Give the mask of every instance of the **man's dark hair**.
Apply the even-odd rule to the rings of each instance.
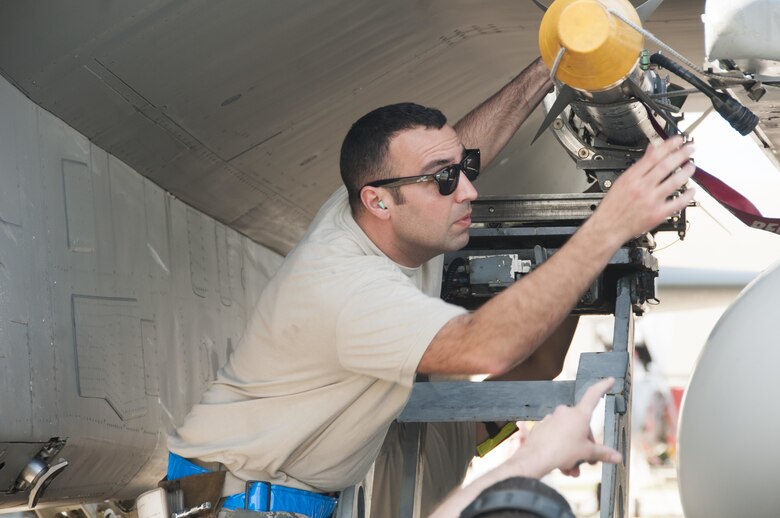
[[[340,168],[342,179],[347,188],[353,215],[360,209],[360,189],[368,183],[378,180],[391,177],[392,172],[386,163],[390,140],[400,132],[418,127],[441,129],[448,120],[438,109],[425,107],[412,103],[399,103],[378,108],[365,115],[353,124],[342,143],[340,159]],[[403,200],[394,189],[393,196],[399,204]]]
[[[568,516],[573,518],[574,516],[568,503],[564,497],[554,489],[537,479],[526,477],[513,477],[499,482],[482,491],[478,497],[462,512],[461,517],[477,518],[543,518]],[[532,495],[536,495],[544,501],[539,510],[535,511],[523,505],[519,507],[509,503],[507,492],[522,491]],[[503,502],[507,504],[495,507],[496,502]],[[489,501],[492,494],[496,497],[494,502]],[[491,511],[485,507],[493,507]],[[527,500],[523,497],[518,500]]]

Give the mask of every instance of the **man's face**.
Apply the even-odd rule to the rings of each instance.
[[[395,187],[403,194],[404,203],[395,205],[391,219],[395,233],[396,245],[407,256],[421,263],[439,254],[460,249],[468,243],[468,228],[471,222],[471,201],[477,198],[477,191],[461,171],[458,186],[451,195],[440,195],[437,183],[432,181]],[[447,166],[458,163],[463,159],[464,148],[455,132],[449,125],[438,130],[420,127],[402,132],[390,141],[387,163],[394,178],[435,173]]]

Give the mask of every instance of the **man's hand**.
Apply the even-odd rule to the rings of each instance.
[[[600,461],[614,463],[620,462],[622,458],[618,452],[611,448],[594,443],[589,424],[593,412],[599,400],[614,383],[614,379],[610,378],[595,384],[588,389],[579,403],[573,407],[560,406],[534,427],[525,444],[509,459],[491,471],[481,476],[465,487],[457,489],[440,505],[430,518],[448,518],[459,516],[463,509],[485,489],[498,482],[513,477],[520,476],[540,478],[556,468],[569,471],[576,470],[579,463]]]
[[[689,159],[695,149],[690,145],[684,145],[681,137],[675,136],[656,146],[649,146],[644,156],[622,174],[616,181],[592,217],[594,224],[598,224],[603,237],[612,237],[619,241],[618,247],[626,241],[651,230],[676,212],[682,210],[693,198],[696,189],[688,188],[680,197],[670,198],[673,193],[685,184],[695,171],[695,167]]]
[[[622,457],[620,453],[609,447],[595,443],[590,428],[591,416],[601,397],[610,389],[614,382],[613,377],[596,383],[587,390],[579,403],[575,407],[558,406],[552,414],[547,416],[533,428],[521,452],[525,450],[524,455],[517,455],[513,460],[524,463],[530,460],[536,464],[534,472],[541,476],[557,468],[568,474],[577,476],[579,463],[586,462],[594,463],[599,461],[611,463],[621,462]]]

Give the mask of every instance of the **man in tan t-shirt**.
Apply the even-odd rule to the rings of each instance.
[[[439,111],[408,103],[379,108],[355,122],[343,142],[340,165],[344,186],[324,204],[301,242],[292,250],[262,294],[242,340],[201,401],[168,440],[172,452],[200,463],[221,462],[236,480],[257,480],[317,492],[334,492],[361,481],[378,455],[388,429],[404,406],[417,373],[441,375],[486,373],[495,376],[529,369],[539,377],[555,375],[535,368],[561,362],[567,348],[554,336],[578,299],[624,242],[651,229],[691,200],[693,189],[673,201],[666,198],[689,179],[693,168],[685,164],[692,150],[677,138],[651,150],[619,178],[594,214],[566,244],[544,264],[472,313],[441,301],[442,253],[459,249],[467,243],[471,201],[478,196],[470,180],[495,157],[550,88],[548,69],[539,60],[452,127]],[[454,442],[440,474],[447,480],[427,503],[427,509],[461,477],[479,431],[470,426],[431,427],[442,443]],[[384,449],[382,472],[393,473],[392,447]],[[373,511],[387,511],[388,499]],[[565,337],[574,329],[569,325],[560,334]]]

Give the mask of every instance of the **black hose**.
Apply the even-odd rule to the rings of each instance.
[[[650,56],[650,62],[660,66],[674,73],[701,91],[710,98],[716,111],[737,131],[744,136],[753,131],[759,122],[759,118],[737,100],[725,93],[717,91],[707,83],[668,57],[660,53],[656,53]]]

